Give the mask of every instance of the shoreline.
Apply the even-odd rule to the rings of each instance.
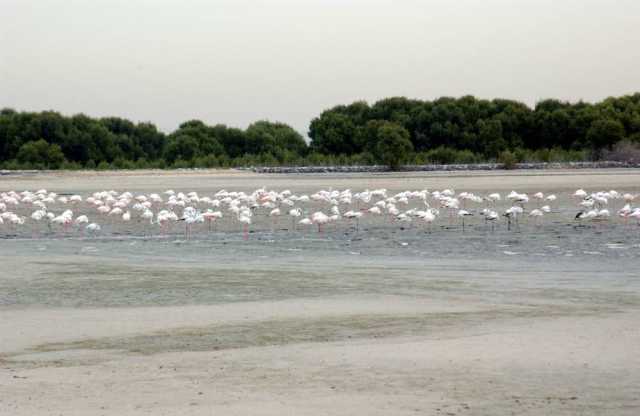
[[[438,172],[498,172],[502,173],[518,171],[542,171],[546,172],[555,171],[593,170],[606,169],[640,169],[640,163],[608,161],[598,162],[547,162],[517,163],[513,169],[506,168],[500,163],[458,164],[444,164],[404,165],[395,170],[383,165],[365,165],[307,166],[284,166],[270,167],[266,166],[254,167],[212,168],[149,169],[120,169],[98,170],[83,169],[79,170],[0,170],[0,176],[32,176],[44,174],[103,175],[145,175],[152,173],[164,175],[180,173],[189,174],[210,174],[214,173],[237,174],[247,173],[270,174],[307,174],[330,173],[375,173]]]

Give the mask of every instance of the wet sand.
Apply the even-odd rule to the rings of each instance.
[[[560,218],[540,229],[525,225],[519,233],[489,233],[478,224],[465,235],[446,228],[430,233],[379,226],[361,233],[283,235],[259,231],[245,242],[235,233],[220,233],[193,241],[140,239],[25,238],[0,241],[0,415],[282,415],[418,415],[638,415],[640,410],[640,229],[619,224],[575,229]],[[640,190],[640,171],[525,172],[491,173],[273,176],[242,172],[57,174],[0,178],[1,190],[47,189],[59,192],[84,192],[110,188],[150,192],[169,188],[210,193],[222,188],[248,191],[259,186],[308,192],[322,188],[386,188],[393,190],[453,187],[458,191],[566,192],[581,187],[590,190]]]

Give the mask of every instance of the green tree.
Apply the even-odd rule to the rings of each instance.
[[[594,151],[598,151],[604,148],[610,148],[625,137],[625,133],[624,126],[618,121],[611,119],[601,119],[593,122],[587,133],[586,141]]]
[[[400,125],[391,122],[387,122],[379,128],[377,134],[377,142],[375,150],[375,155],[380,162],[388,166],[392,169],[397,169],[402,163],[406,161],[409,155],[413,150],[413,146],[410,140],[410,136],[408,131]]]
[[[378,133],[381,127],[388,123],[388,121],[382,120],[369,120],[364,126],[360,126],[357,130],[355,137],[355,142],[358,148],[365,152],[374,153],[378,142]]]
[[[17,159],[22,163],[37,168],[58,169],[65,161],[64,155],[59,145],[47,143],[44,139],[40,139],[41,140],[27,142],[21,146],[18,152]]]
[[[227,155],[232,158],[239,157],[250,151],[247,146],[247,139],[245,131],[237,128],[231,128],[221,123],[210,128],[212,133],[222,145]]]
[[[485,153],[489,157],[497,157],[500,152],[507,147],[507,143],[503,136],[502,124],[500,120],[479,121],[478,147],[474,150]]]
[[[211,155],[221,155],[225,153],[224,148],[215,135],[215,131],[200,120],[192,120],[181,124],[178,129],[170,135],[167,149],[173,153],[177,148],[181,149],[179,158],[189,162],[195,157],[199,157]],[[181,142],[188,142],[189,148],[183,143]],[[193,140],[186,140],[185,137],[189,137]]]
[[[173,164],[177,161],[186,162],[190,162],[197,156],[199,152],[197,139],[191,136],[185,134],[181,134],[176,137],[170,137],[169,142],[164,153],[164,157],[169,164]]]
[[[355,143],[356,125],[352,119],[347,115],[338,112],[334,110],[328,110],[312,121],[310,127],[309,136],[311,139],[311,145],[312,151],[327,154],[345,154],[349,155],[359,153],[363,150]]]
[[[247,128],[246,133],[247,153],[258,154],[270,154],[273,156],[278,156],[282,162],[285,152],[292,152],[297,155],[302,156],[306,153],[307,145],[301,135],[291,127],[283,123],[264,121],[259,121],[252,124]]]
[[[35,112],[20,112],[10,109],[0,109],[0,166],[19,167],[21,163],[38,167],[57,166],[60,159],[58,152],[51,147],[52,155],[42,156],[41,145],[25,144],[42,140],[48,144],[59,146],[66,160],[65,167],[164,166],[220,165],[262,163],[290,164],[303,163],[363,163],[378,159],[378,131],[389,122],[405,129],[414,149],[420,153],[412,157],[417,160],[473,161],[475,157],[496,158],[507,149],[517,157],[563,160],[599,156],[603,149],[609,149],[622,140],[640,141],[640,93],[611,98],[595,103],[576,102],[572,103],[551,99],[541,101],[533,109],[517,101],[501,99],[485,100],[471,96],[439,98],[431,102],[398,97],[384,98],[370,105],[362,100],[324,110],[309,126],[310,147],[295,130],[285,124],[263,121],[255,122],[245,130],[218,124],[211,127],[198,119],[184,122],[171,134],[165,135],[150,123],[135,123],[124,118],[112,117],[97,119],[81,114],[68,117],[53,111]]]
[[[64,155],[60,146],[56,144],[50,144],[48,149],[47,156],[47,164],[50,169],[56,169],[60,168],[60,166],[64,164],[66,160],[65,159]]]

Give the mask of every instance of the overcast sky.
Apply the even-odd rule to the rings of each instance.
[[[309,121],[325,108],[362,99],[371,102],[390,95],[424,99],[471,94],[484,98],[500,97],[518,99],[531,105],[543,98],[595,100],[640,91],[640,0],[200,0],[0,0],[0,106],[32,111],[52,109],[68,114],[82,112],[94,116],[115,115],[157,124],[163,131],[170,131],[189,118],[244,127],[254,120],[265,119],[287,122],[306,135]]]

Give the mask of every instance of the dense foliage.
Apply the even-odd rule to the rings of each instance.
[[[516,101],[500,99],[482,100],[470,96],[424,101],[399,97],[384,99],[371,105],[361,101],[334,107],[323,112],[311,122],[309,130],[310,144],[297,132],[287,124],[264,121],[255,122],[244,130],[219,124],[210,126],[198,120],[187,121],[172,133],[166,135],[150,123],[134,123],[125,119],[113,117],[96,119],[81,114],[69,117],[50,111],[38,113],[22,112],[6,109],[0,111],[0,167],[46,169],[71,168],[221,167],[254,165],[383,164],[395,167],[403,163],[471,163],[490,160],[519,161],[557,161],[599,158],[610,155],[615,145],[640,143],[640,92],[632,95],[606,99],[598,103],[572,103],[545,99],[532,108]]]
[[[509,100],[482,100],[469,96],[458,98],[441,98],[435,101],[420,101],[400,97],[381,100],[370,106],[365,102],[358,102],[348,105],[341,105],[325,111],[310,123],[311,149],[328,154],[354,154],[370,151],[372,142],[375,138],[376,122],[385,121],[397,124],[409,132],[412,145],[416,152],[428,151],[439,147],[470,151],[487,159],[497,158],[503,150],[520,148],[532,150],[556,148],[567,150],[588,150],[596,152],[609,147],[622,140],[640,141],[640,92],[633,95],[608,99],[596,104],[580,102],[573,104],[556,100],[541,101],[532,109],[521,103]]]

